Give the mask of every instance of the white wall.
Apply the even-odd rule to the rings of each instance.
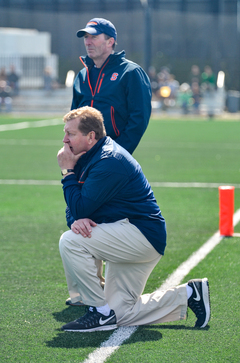
[[[7,28],[0,28],[0,55],[3,56],[15,55],[32,56],[45,56],[51,54],[51,34],[47,32],[40,32],[36,30],[29,29]]]

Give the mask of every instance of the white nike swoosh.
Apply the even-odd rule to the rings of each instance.
[[[199,301],[201,300],[200,294],[199,294],[198,290],[195,285],[193,281],[193,285],[195,289],[196,294],[196,298],[193,298],[194,300]]]
[[[114,315],[108,318],[109,319],[102,320],[102,317],[100,318],[99,323],[100,325],[104,325],[105,324],[114,317],[116,316]]]

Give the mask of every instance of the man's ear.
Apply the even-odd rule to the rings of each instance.
[[[112,37],[108,39],[108,44],[112,47],[115,41],[113,37]]]
[[[88,143],[89,145],[93,143],[94,140],[95,142],[95,131],[90,131],[87,136],[88,136]]]

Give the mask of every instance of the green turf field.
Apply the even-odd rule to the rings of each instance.
[[[0,362],[40,362],[83,362],[105,341],[111,336],[113,332],[76,333],[61,332],[60,327],[84,313],[84,308],[68,307],[64,304],[68,294],[62,263],[58,249],[58,243],[61,233],[67,229],[65,219],[65,206],[60,185],[27,185],[5,184],[4,180],[60,181],[61,177],[56,157],[58,150],[62,145],[63,125],[0,132],[1,169],[0,176],[0,207],[1,239],[0,268],[1,285],[0,304]],[[200,331],[193,328],[195,319],[190,310],[187,321],[140,327],[106,361],[115,363],[150,362],[178,363],[201,362],[232,363],[239,362],[240,350],[239,344],[240,330],[239,324],[240,282],[240,237],[225,238],[211,253],[184,278],[184,283],[192,278],[208,277],[210,285],[212,315],[209,325]],[[134,155],[141,165],[150,182],[191,182],[233,184],[240,185],[240,122],[228,120],[167,120],[154,118]],[[171,273],[218,230],[218,188],[190,188],[152,187],[167,223],[168,243],[165,256],[155,268],[149,279],[145,289],[146,294],[159,287]],[[46,119],[41,117],[26,119],[0,115],[0,125]],[[240,209],[240,188],[235,188],[235,210]],[[240,234],[240,222],[234,231]]]

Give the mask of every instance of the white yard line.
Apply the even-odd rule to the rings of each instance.
[[[183,278],[184,277],[202,260],[217,246],[224,237],[220,235],[219,231],[217,231],[208,241],[188,258],[188,260],[181,264],[166,280],[161,286],[160,288],[161,290],[165,290],[169,288],[174,286],[179,285]],[[234,218],[233,222],[234,226],[240,221],[240,209],[234,214]],[[235,237],[239,236],[236,232]]]
[[[50,140],[32,139],[0,139],[0,145],[7,145],[7,146],[11,145],[22,146],[57,146],[61,147],[63,144],[64,143],[60,140]]]
[[[0,184],[9,185],[41,185],[48,186],[46,185],[56,186],[60,186],[61,184],[60,180],[26,180],[16,179],[18,180],[12,179],[0,179]]]
[[[228,185],[225,183],[210,183],[188,182],[181,182],[183,183],[175,182],[150,182],[151,187],[160,187],[181,188],[218,188],[219,186]],[[57,186],[61,185],[60,180],[31,180],[25,179],[27,180],[21,179],[0,179],[0,184],[11,185],[53,185]],[[240,184],[238,184],[230,183],[230,185],[235,187],[236,188],[240,188]]]
[[[64,125],[64,121],[59,118],[55,119],[51,119],[35,121],[29,121],[16,123],[12,124],[8,124],[0,125],[0,132],[3,131],[8,131],[24,129],[29,128],[42,127],[60,125],[60,124]]]
[[[163,187],[182,188],[217,188],[220,186],[226,185],[226,183],[211,183],[193,182],[150,182],[150,185],[153,187]],[[235,187],[236,188],[240,188],[240,184],[233,184],[231,183],[230,185]]]
[[[218,230],[199,250],[195,252],[170,275],[164,283],[160,286],[159,290],[165,290],[174,286],[178,285],[190,271],[214,249],[220,242],[224,237],[220,235]],[[101,344],[101,346],[91,353],[88,357],[83,363],[104,363],[106,359],[118,349],[120,348],[124,341],[131,337],[132,334],[136,331],[138,327],[134,326],[135,327],[121,327],[114,331],[110,338]],[[240,208],[234,215],[234,227],[240,220]]]

